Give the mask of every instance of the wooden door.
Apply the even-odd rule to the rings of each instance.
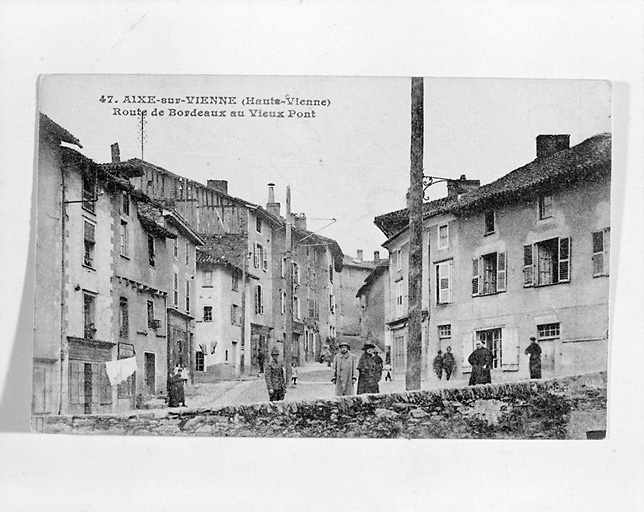
[[[155,389],[156,374],[155,361],[155,354],[151,353],[144,353],[144,367],[145,389],[147,393],[151,394],[155,394],[156,390]]]

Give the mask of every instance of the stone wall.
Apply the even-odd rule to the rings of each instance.
[[[215,408],[157,410],[118,415],[68,416],[50,416],[43,421],[41,431],[49,433],[158,435],[260,437],[323,437],[416,438],[569,439],[602,438],[606,428],[606,372],[544,381],[528,381],[429,391],[366,395],[298,402],[275,402]]]

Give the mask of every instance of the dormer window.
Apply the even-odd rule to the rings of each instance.
[[[495,212],[492,210],[485,212],[485,235],[487,235],[495,232]]]

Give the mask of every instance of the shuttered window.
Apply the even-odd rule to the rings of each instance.
[[[447,304],[452,302],[452,261],[447,261],[436,264],[436,295],[437,304]]]
[[[92,223],[84,221],[84,242],[83,265],[90,267],[94,267],[95,240],[95,232],[96,226]]]
[[[571,240],[568,236],[564,238],[555,238],[542,241],[528,245],[524,245],[523,271],[524,279],[524,287],[535,286],[543,286],[569,282],[571,278]]]
[[[524,245],[524,261],[523,265],[524,287],[533,286],[534,282],[533,256],[533,245],[531,244],[529,245]]]
[[[473,259],[472,296],[483,295],[488,295],[507,291],[507,261],[506,252],[497,252],[484,255],[479,258]]]

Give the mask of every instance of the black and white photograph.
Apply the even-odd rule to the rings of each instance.
[[[109,2],[6,0],[0,3],[0,263],[0,307],[3,329],[0,341],[0,510],[163,512],[207,509],[239,511],[487,511],[640,510],[644,502],[644,413],[640,397],[644,323],[640,256],[643,249],[644,6],[636,0],[450,0],[343,0]]]
[[[606,436],[607,362],[610,348],[609,309],[611,210],[611,85],[608,81],[433,78],[44,75],[40,81],[32,429],[52,433],[242,436],[497,439],[600,439]]]

